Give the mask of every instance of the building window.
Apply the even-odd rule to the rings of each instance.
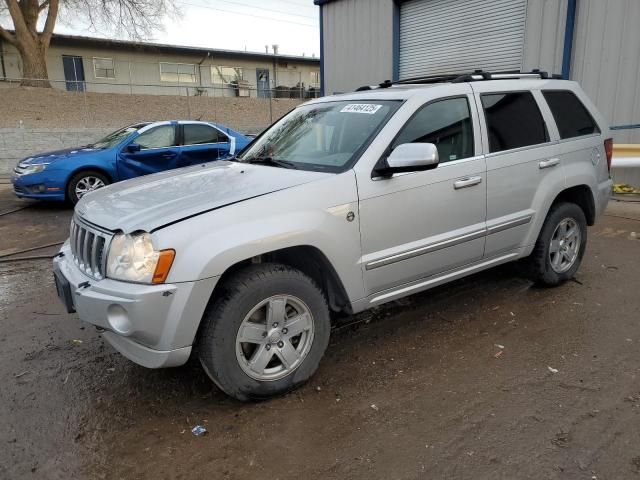
[[[115,64],[113,58],[103,58],[93,57],[94,74],[96,78],[102,78],[115,79]]]
[[[192,64],[162,63],[160,63],[160,80],[166,82],[189,83],[197,83],[196,65]]]
[[[244,73],[243,68],[239,67],[219,66],[211,66],[211,76],[213,84],[228,84],[235,81],[235,82],[239,81],[244,80]]]
[[[319,85],[320,83],[320,72],[318,71],[311,71],[310,74],[310,84],[313,85]]]

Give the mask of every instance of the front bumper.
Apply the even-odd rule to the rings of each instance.
[[[53,259],[53,268],[69,282],[73,304],[81,320],[104,329],[103,336],[113,347],[130,360],[149,368],[171,367],[183,364],[188,360],[199,324],[214,287],[219,277],[214,277],[198,281],[156,285],[143,285],[107,279],[97,281],[85,275],[73,262],[68,242],[61,248],[61,255]]]
[[[63,171],[53,169],[48,171],[47,169],[42,172],[24,175],[13,175],[11,178],[14,194],[19,198],[39,199],[44,200],[65,201],[66,175]]]

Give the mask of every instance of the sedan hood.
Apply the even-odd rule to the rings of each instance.
[[[129,233],[140,230],[149,232],[185,218],[260,196],[306,183],[331,175],[327,173],[305,171],[223,161],[168,171],[114,184],[86,195],[76,206],[76,214],[91,223],[113,231],[118,230]]]
[[[28,165],[32,165],[45,163],[52,164],[67,158],[83,156],[85,155],[94,153],[100,150],[84,147],[80,147],[76,148],[71,148],[47,152],[36,155],[26,158],[19,162],[19,165],[23,166]]]

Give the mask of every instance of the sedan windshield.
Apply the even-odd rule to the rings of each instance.
[[[308,170],[340,172],[350,167],[362,150],[401,103],[396,101],[344,101],[320,103],[298,107],[272,126],[240,155],[239,161],[249,163],[259,163],[270,166]]]
[[[141,128],[149,124],[149,122],[144,123],[140,123],[128,126],[116,131],[111,133],[102,139],[98,141],[93,144],[87,146],[88,148],[101,149],[107,149],[112,147],[116,145],[133,133],[138,131]]]

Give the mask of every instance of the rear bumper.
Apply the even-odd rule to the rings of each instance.
[[[192,282],[156,285],[144,285],[105,279],[97,281],[85,275],[72,260],[69,247],[67,243],[61,248],[62,256],[54,258],[53,268],[69,282],[74,306],[81,320],[104,329],[103,336],[111,345],[123,355],[134,362],[149,368],[169,367],[184,364],[189,358],[197,329],[218,277]]]
[[[595,217],[596,221],[602,214],[606,208],[609,200],[612,194],[613,188],[613,179],[609,179],[605,181],[598,184],[597,198],[595,200],[595,208],[596,206]]]

